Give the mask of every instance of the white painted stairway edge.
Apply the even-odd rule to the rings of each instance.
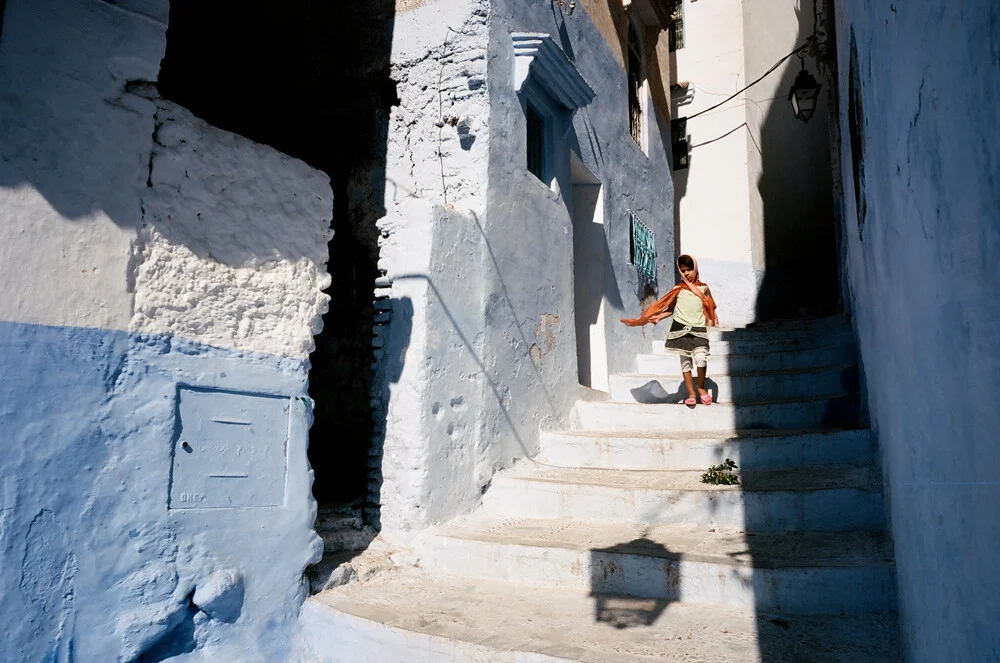
[[[702,470],[730,458],[743,470],[852,464],[869,465],[873,462],[874,449],[870,430],[773,430],[760,429],[734,434],[707,432],[697,436],[678,434],[647,434],[607,431],[561,431],[543,432],[540,436],[540,450],[534,460],[539,463],[567,467],[580,467],[628,470]]]
[[[742,430],[763,428],[782,429],[833,427],[838,428],[852,428],[857,419],[856,408],[852,407],[852,399],[842,393],[791,401],[765,402],[742,405],[719,403],[708,405],[686,406],[682,404],[651,404],[578,401],[574,406],[571,416],[573,428],[579,430],[691,432],[718,431],[735,433]]]
[[[865,532],[746,535],[741,532],[687,527],[631,527],[613,523],[542,520],[512,521],[479,521],[466,524],[452,524],[420,537],[420,567],[451,576],[485,578],[560,591],[572,590],[719,605],[786,614],[813,615],[881,612],[895,609],[895,586],[891,547],[883,534]]]
[[[699,472],[630,471],[574,468],[551,468],[523,463],[510,470],[496,474],[483,499],[484,515],[513,518],[587,520],[655,525],[668,524],[737,529],[753,532],[776,531],[882,531],[885,526],[884,506],[877,472],[872,467],[852,467],[814,468],[804,473],[797,469],[743,473],[741,486],[717,486],[701,484]]]
[[[711,347],[708,359],[708,375],[729,375],[753,373],[760,371],[801,370],[856,363],[857,353],[853,345],[842,344],[817,348],[794,350],[783,352],[769,352],[738,354],[727,354],[717,352]],[[663,352],[636,355],[636,372],[641,374],[660,375],[678,375],[680,362],[677,354]]]

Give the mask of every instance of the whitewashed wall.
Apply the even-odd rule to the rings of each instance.
[[[629,266],[626,208],[634,209],[656,229],[662,287],[672,286],[673,229],[665,126],[650,112],[648,157],[629,136],[625,74],[612,47],[581,7],[565,20],[546,3],[538,5],[479,0],[436,0],[396,15],[392,64],[401,100],[390,121],[386,205],[380,266],[388,273],[377,295],[389,298],[391,323],[376,336],[380,354],[375,376],[388,390],[375,404],[387,412],[382,484],[379,490],[382,523],[386,530],[420,528],[475,508],[495,471],[536,453],[539,428],[560,426],[581,389],[578,378],[574,316],[573,231],[567,199],[570,195],[569,149],[603,182],[608,249],[606,335],[610,370],[625,371],[649,340],[618,323],[618,317],[635,315],[640,307],[635,267]],[[549,189],[526,170],[524,117],[514,89],[512,32],[544,32],[554,36],[598,94],[593,104],[577,112],[564,137],[557,190]]]

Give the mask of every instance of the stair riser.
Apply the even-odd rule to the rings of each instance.
[[[421,565],[445,574],[473,578],[485,578],[537,587],[550,587],[556,590],[575,590],[695,603],[706,603],[798,615],[849,614],[878,612],[894,609],[894,572],[890,565],[857,568],[825,567],[762,569],[701,561],[655,557],[590,550],[586,551],[497,543],[435,536],[423,549]]]
[[[726,375],[752,373],[756,371],[795,370],[849,364],[856,362],[856,352],[852,346],[844,345],[816,349],[748,354],[711,354],[708,359],[708,375]],[[640,374],[669,376],[679,374],[679,360],[676,354],[644,354],[637,356],[636,372]]]
[[[749,375],[743,376],[709,375],[706,381],[706,387],[717,403],[755,402],[817,396],[850,391],[855,385],[857,376],[855,368],[843,369],[838,368],[807,373]],[[686,398],[688,394],[678,370],[676,375],[658,377],[617,375],[610,378],[611,399],[618,402],[657,403],[675,403]]]
[[[703,469],[729,458],[744,470],[850,464],[869,465],[873,457],[873,445],[868,431],[842,431],[834,433],[771,437],[687,440],[615,437],[592,437],[555,433],[542,433],[538,461],[558,466],[648,470],[680,470]]]
[[[669,524],[727,528],[756,532],[771,531],[880,531],[885,527],[883,501],[879,492],[848,488],[805,491],[777,491],[743,492],[739,490],[649,490],[537,481],[497,477],[485,495],[484,508],[495,515],[514,518],[539,518],[622,522],[644,524]]]
[[[575,407],[573,420],[578,430],[649,432],[733,432],[748,429],[808,429],[828,427],[849,428],[857,424],[857,409],[850,398],[834,398],[830,399],[746,406],[736,406],[721,404],[692,407],[676,404],[644,405],[586,402],[580,402]]]
[[[807,334],[797,334],[775,339],[767,338],[759,338],[743,339],[733,338],[731,332],[724,335],[710,332],[709,337],[713,353],[718,354],[749,354],[797,351],[825,348],[836,346],[854,346],[853,335],[846,333],[818,336]],[[665,353],[664,345],[666,330],[654,332],[655,338],[649,343],[652,354]]]

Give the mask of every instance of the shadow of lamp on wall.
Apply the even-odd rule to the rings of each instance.
[[[806,70],[804,60],[808,46],[798,50],[796,54],[800,60],[800,70],[790,90],[788,98],[791,103],[795,117],[803,122],[808,122],[814,113],[816,108],[818,96],[822,85]],[[814,39],[810,38],[809,44],[813,43]]]

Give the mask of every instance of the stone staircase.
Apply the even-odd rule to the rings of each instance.
[[[689,408],[678,403],[683,388],[677,358],[663,354],[661,342],[637,359],[637,373],[612,377],[610,401],[580,401],[574,408],[572,429],[542,433],[540,454],[495,477],[479,511],[410,540],[413,564],[313,596],[302,610],[306,647],[314,661],[614,661],[727,661],[880,662],[901,660],[896,623],[893,553],[885,527],[880,478],[869,431],[858,429],[857,373],[852,333],[843,318],[713,332],[708,384],[717,404]],[[701,472],[728,457],[740,465],[740,486],[717,486],[700,483]]]

